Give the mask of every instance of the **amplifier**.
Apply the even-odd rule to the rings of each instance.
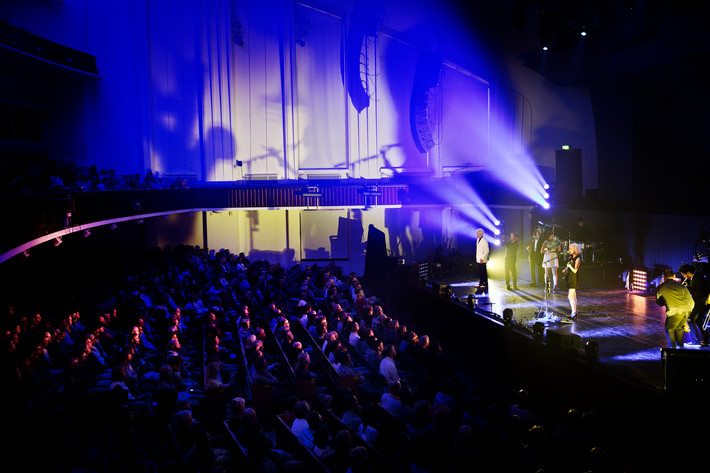
[[[551,347],[559,349],[570,349],[575,350],[580,348],[581,344],[581,337],[577,334],[576,334],[561,330],[549,329],[546,332],[546,344]]]

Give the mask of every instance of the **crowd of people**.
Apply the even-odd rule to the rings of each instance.
[[[3,368],[6,393],[18,407],[17,418],[34,419],[46,431],[45,439],[54,446],[53,454],[40,459],[55,471],[82,469],[89,471],[307,471],[305,459],[269,435],[274,415],[280,415],[300,444],[330,472],[388,471],[447,472],[461,469],[535,471],[596,471],[609,463],[596,414],[572,409],[564,413],[550,413],[550,406],[535,405],[534,396],[522,388],[494,398],[480,381],[473,390],[446,356],[440,343],[400,322],[381,299],[365,289],[355,274],[344,275],[335,265],[286,268],[263,261],[251,261],[243,254],[186,245],[152,250],[124,267],[114,279],[113,297],[100,307],[78,308],[62,313],[42,313],[25,303],[10,304],[3,320]],[[84,444],[105,434],[106,461],[100,469]],[[297,397],[293,380],[315,380],[315,394],[310,401]],[[212,416],[215,399],[221,399],[227,408],[216,415],[225,422],[233,435],[227,435]],[[261,410],[258,386],[270,385],[269,411]],[[355,383],[344,389],[344,379],[355,379]],[[175,455],[168,455],[167,444],[175,446]],[[50,414],[64,421],[49,423]]]
[[[99,169],[97,165],[93,164],[88,167],[77,166],[70,162],[51,160],[40,166],[26,166],[20,167],[19,163],[13,166],[5,165],[2,169],[2,179],[5,189],[20,191],[55,191],[59,190],[80,191],[125,190],[183,188],[188,187],[188,180],[184,177],[178,176],[168,182],[160,172],[147,169],[145,174],[137,173],[131,173],[123,175],[116,173],[115,169]]]

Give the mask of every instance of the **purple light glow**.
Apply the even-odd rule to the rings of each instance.
[[[489,168],[490,172],[499,182],[544,208],[549,208],[549,204],[546,201],[550,194],[545,191],[545,182],[531,156],[526,153],[514,156],[508,155],[499,157],[496,165]]]
[[[463,179],[453,177],[448,179],[445,186],[435,184],[428,186],[428,190],[439,199],[447,204],[455,206],[462,219],[465,223],[459,229],[459,234],[464,234],[473,235],[478,227],[484,228],[487,233],[496,235],[500,234],[500,230],[496,226],[500,224],[500,221],[493,213],[477,192]]]

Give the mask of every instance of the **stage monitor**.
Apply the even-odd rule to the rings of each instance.
[[[702,350],[676,349],[664,348],[661,350],[664,370],[664,386],[667,391],[680,392],[701,392],[705,393],[710,392],[710,352]]]

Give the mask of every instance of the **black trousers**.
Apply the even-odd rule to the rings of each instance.
[[[505,276],[506,286],[509,286],[512,278],[513,286],[517,286],[517,259],[506,259],[504,268],[505,270]]]
[[[545,282],[544,269],[542,266],[542,254],[538,255],[532,255],[529,257],[530,269],[530,275],[531,283],[536,284],[542,284]]]
[[[710,333],[706,330],[702,330],[701,326],[702,326],[703,319],[707,310],[707,306],[703,304],[698,308],[694,309],[691,313],[688,322],[691,331],[690,333],[692,341],[696,343],[701,341],[707,344],[710,340]]]
[[[487,265],[486,263],[478,263],[479,282],[479,286],[488,286],[488,282]]]

